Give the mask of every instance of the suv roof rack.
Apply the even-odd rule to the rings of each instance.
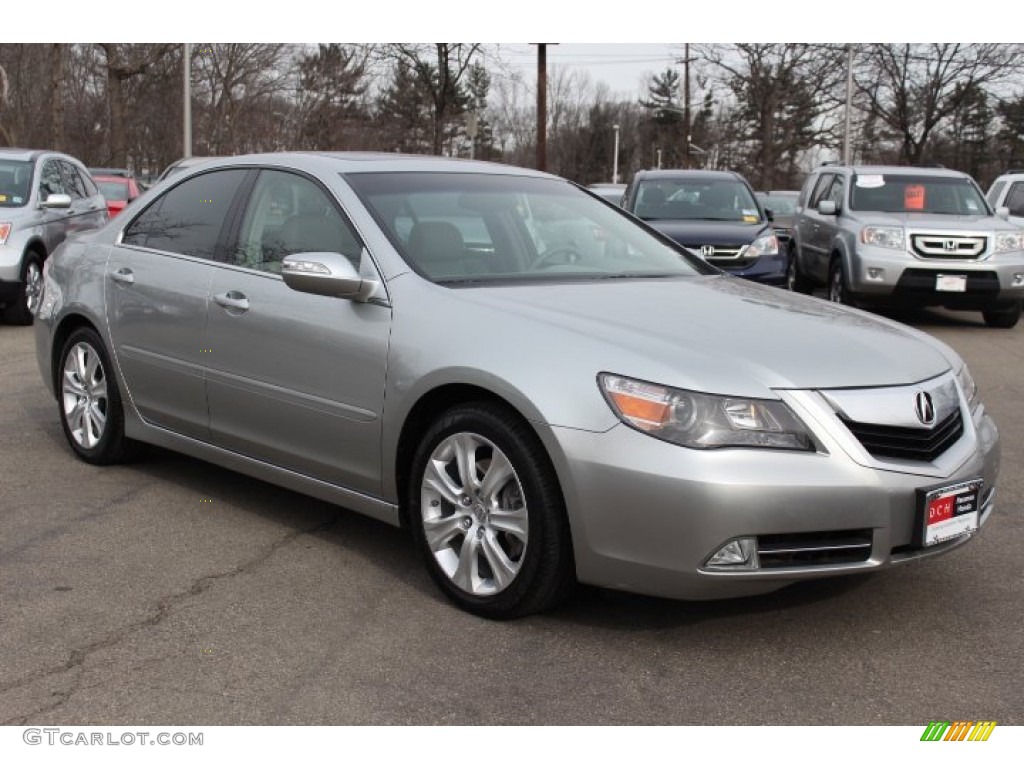
[[[1020,174],[1024,174],[1024,169],[1018,169],[1011,168],[1006,171],[1001,175]]]
[[[825,161],[820,163],[819,167],[830,166],[836,166],[844,164],[840,160],[831,160],[829,161]]]

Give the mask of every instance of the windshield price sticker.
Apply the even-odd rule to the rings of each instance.
[[[927,547],[940,543],[973,531],[978,528],[979,500],[982,481],[979,479],[931,491],[926,494],[923,512],[924,516],[923,545]]]
[[[925,208],[925,186],[918,184],[910,184],[905,187],[904,194],[904,208],[908,211],[923,211]]]
[[[882,187],[886,184],[883,175],[863,175],[856,178],[856,186],[860,188],[877,188]]]

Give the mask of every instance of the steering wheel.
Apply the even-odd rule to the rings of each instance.
[[[556,263],[573,264],[582,259],[582,256],[576,248],[570,245],[554,247],[540,254],[530,265],[531,271],[555,264]],[[560,258],[565,260],[557,263],[554,261]]]

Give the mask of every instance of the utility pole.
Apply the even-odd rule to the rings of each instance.
[[[536,162],[537,170],[546,171],[546,136],[547,102],[546,94],[547,84],[546,49],[547,44],[538,42],[537,73],[537,155]]]
[[[684,129],[685,143],[683,157],[683,168],[689,168],[689,159],[691,136],[690,93],[690,63],[689,44],[685,42],[684,47]]]
[[[192,156],[192,126],[191,103],[191,45],[185,42],[183,52],[183,156],[187,158]]]
[[[617,124],[613,125],[614,135],[613,166],[612,184],[617,184],[619,180],[618,175],[619,144],[620,136],[620,126]]]
[[[843,150],[843,163],[847,166],[851,164],[851,119],[852,97],[853,80],[852,76],[853,64],[853,44],[847,44],[847,72],[844,137]]]

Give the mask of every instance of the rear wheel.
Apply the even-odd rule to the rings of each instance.
[[[12,304],[5,309],[4,316],[9,323],[20,325],[31,325],[40,302],[43,283],[42,273],[43,259],[36,251],[29,251],[24,255],[21,278],[21,291]]]
[[[92,328],[79,328],[70,335],[64,346],[59,359],[57,390],[61,422],[68,443],[78,456],[87,462],[100,465],[117,463],[132,457],[141,445],[125,437],[123,408],[119,391],[109,358],[99,335]]]
[[[491,619],[509,619],[544,610],[566,596],[575,580],[569,531],[560,488],[544,448],[527,423],[507,407],[495,403],[479,402],[456,406],[439,417],[425,434],[414,457],[408,507],[410,526],[433,579],[448,597],[464,609]]]
[[[983,311],[983,317],[988,327],[1009,329],[1015,327],[1021,317],[1022,307],[1022,302],[1019,300],[1007,305],[997,308]]]

